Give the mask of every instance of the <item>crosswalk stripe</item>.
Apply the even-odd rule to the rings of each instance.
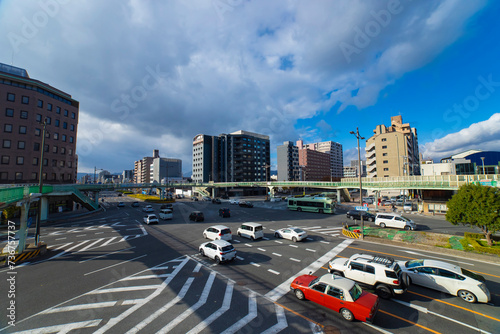
[[[113,241],[115,239],[119,237],[113,237],[111,238],[106,242],[101,245],[101,247],[103,247],[107,245]]]
[[[50,326],[36,329],[36,333],[45,334],[54,333],[68,333],[68,332],[76,329],[92,327],[98,326],[102,319],[98,319],[96,320],[92,320],[72,323],[60,325]],[[25,330],[27,331],[14,332],[17,334],[31,334],[35,333],[33,330]]]
[[[276,315],[278,320],[277,324],[276,324],[263,332],[260,334],[271,334],[278,333],[284,329],[288,327],[288,326],[285,313],[283,308],[277,304],[275,304]]]
[[[86,240],[79,243],[80,244],[75,245],[72,247],[68,249],[64,250],[60,253],[50,258],[49,260],[52,259],[57,258],[61,256],[78,247],[81,246],[86,243],[90,241],[91,240]]]
[[[104,239],[105,238],[101,238],[97,240],[89,245],[88,245],[85,247],[77,251],[77,253],[80,252],[82,252],[88,249],[94,245],[98,243]]]
[[[89,294],[97,294],[112,293],[119,292],[132,291],[136,291],[152,289],[156,289],[162,286],[158,284],[156,285],[152,285],[134,286],[124,287],[114,288],[95,290],[88,293]]]
[[[248,314],[230,327],[221,333],[222,334],[230,334],[235,333],[240,330],[252,320],[257,317],[257,310],[256,293],[253,291],[251,291],[249,297],[249,310]]]

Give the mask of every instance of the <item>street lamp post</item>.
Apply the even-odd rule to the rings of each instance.
[[[483,174],[484,176],[485,174],[485,170],[484,161],[485,157],[481,157],[482,162]]]
[[[45,141],[46,131],[47,119],[45,118],[42,124],[43,125],[42,136],[42,143],[41,147],[40,160],[39,165],[40,163],[39,174],[39,192],[41,197],[43,191],[43,165]],[[38,213],[36,221],[35,236],[35,246],[38,247],[40,240],[40,229],[42,209],[42,203],[41,198],[38,203]]]
[[[361,168],[360,151],[360,139],[364,140],[365,138],[360,136],[358,127],[357,126],[356,131],[357,132],[350,131],[350,135],[351,134],[355,135],[357,139],[358,159],[358,166],[359,180],[360,196],[359,198],[360,206],[363,206],[362,185],[362,172]],[[364,218],[362,214],[360,214],[361,224],[361,238],[363,241],[364,237]]]
[[[96,175],[96,171],[101,171],[104,169],[99,168],[98,170],[95,165],[94,170],[94,184],[97,184]]]

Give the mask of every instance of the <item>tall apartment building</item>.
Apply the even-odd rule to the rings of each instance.
[[[221,134],[217,136],[212,136],[201,134],[194,137],[193,142],[193,155],[192,153],[193,172],[192,179],[196,182],[242,182],[265,181],[270,179],[270,142],[268,136],[240,130],[229,134]]]
[[[411,128],[409,123],[403,123],[402,115],[391,117],[391,126],[379,125],[373,130],[374,135],[366,140],[367,177],[382,177],[399,176],[420,175],[420,165],[417,132],[415,128]]]
[[[342,177],[349,178],[358,177],[360,176],[359,169],[359,160],[351,160],[350,166],[344,166],[343,170],[344,172],[344,176]],[[366,177],[366,162],[365,160],[361,160],[361,175],[362,177]]]
[[[126,183],[130,183],[134,181],[134,170],[124,170],[122,173],[122,182]]]
[[[38,183],[41,163],[42,165],[42,178],[44,183],[77,183],[77,163],[76,146],[79,111],[79,102],[73,99],[70,95],[43,82],[30,78],[26,70],[0,63],[0,97],[1,105],[0,118],[1,122],[0,135],[1,150],[0,173],[0,183]],[[44,141],[41,139],[45,132]]]
[[[306,181],[329,181],[331,178],[331,159],[330,154],[307,148],[308,147],[304,145],[301,139],[297,143],[299,158],[299,166],[301,173],[301,180]]]
[[[153,152],[153,157],[145,157],[141,160],[135,161],[134,164],[134,183],[151,183],[151,165],[153,161],[153,159],[158,158],[159,158],[159,150],[155,149]]]
[[[162,158],[158,157],[153,159],[150,168],[150,182],[156,182],[161,183],[168,180],[169,181],[182,179],[182,160],[178,159],[168,158]]]
[[[330,179],[333,180],[338,181],[342,178],[343,174],[343,148],[341,144],[331,141],[327,141],[325,142],[321,142],[309,144],[305,144],[306,148],[320,152],[327,153],[330,155],[330,165],[331,175]]]
[[[300,177],[299,158],[298,147],[293,144],[293,142],[287,141],[277,147],[277,181],[299,181]]]

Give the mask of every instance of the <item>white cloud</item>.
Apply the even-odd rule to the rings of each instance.
[[[3,0],[0,15],[0,30],[6,32],[0,36],[0,61],[26,68],[31,76],[69,93],[80,102],[79,149],[95,129],[87,125],[98,119],[112,125],[102,135],[98,150],[79,156],[80,169],[91,168],[96,164],[106,164],[111,172],[131,168],[134,161],[158,148],[166,152],[178,152],[186,170],[190,170],[191,160],[190,140],[198,133],[214,135],[236,131],[241,129],[270,135],[273,150],[284,141],[298,138],[300,130],[293,129],[297,119],[309,118],[329,110],[333,105],[340,105],[340,111],[351,105],[362,108],[376,104],[380,91],[403,75],[429,62],[461,35],[467,21],[485,5],[485,1],[458,2],[444,0],[438,3],[402,1],[397,11],[363,46],[356,45],[357,29],[364,31],[378,21],[374,15],[388,10],[388,2],[371,2],[347,0],[331,2],[277,1],[137,1],[25,1]],[[347,59],[340,46],[342,42],[351,44],[359,50]],[[161,78],[154,82],[149,69],[160,69]],[[118,151],[131,153],[121,159],[111,159]],[[285,71],[281,67],[285,57],[290,62]],[[41,5],[47,3],[54,5],[48,9]]]
[[[458,132],[452,133],[428,143],[422,146],[420,150],[424,157],[424,158],[439,159],[470,149],[477,149],[485,151],[498,151],[500,147],[500,113],[495,113],[487,120],[477,123],[471,125],[467,128],[463,129]]]

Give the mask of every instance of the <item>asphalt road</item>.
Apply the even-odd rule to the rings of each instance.
[[[243,208],[225,203],[221,205],[203,202],[180,201],[174,204],[174,219],[150,226],[142,224],[143,212],[130,206],[132,199],[120,197],[108,198],[106,212],[54,223],[42,229],[42,238],[49,246],[50,251],[42,258],[10,268],[0,269],[0,308],[8,312],[0,320],[0,331],[10,333],[27,331],[42,332],[63,332],[74,330],[80,333],[133,333],[137,332],[206,333],[278,333],[307,333],[334,330],[351,333],[478,333],[496,333],[500,331],[500,265],[424,251],[352,240],[341,237],[340,230],[346,214],[322,215],[281,210],[279,203],[261,203],[253,208]],[[412,285],[407,293],[392,300],[383,300],[373,325],[358,322],[348,323],[333,311],[307,301],[299,301],[288,291],[290,280],[302,273],[326,274],[327,261],[336,256],[347,257],[358,252],[368,252],[391,256],[399,260],[418,258],[436,258],[455,263],[484,275],[493,297],[491,304],[468,304],[456,297]],[[198,247],[203,241],[202,232],[206,227],[222,223],[235,232],[240,223],[252,221],[264,224],[265,239],[255,241],[233,236],[233,241],[238,257],[234,262],[221,265],[199,255]],[[289,226],[300,226],[308,232],[309,239],[298,243],[274,238],[274,230]],[[416,224],[439,228],[447,223],[440,218],[415,216]],[[205,222],[195,223],[187,220],[191,210],[202,210],[205,215]],[[231,218],[220,218],[217,213],[219,207],[230,207]],[[117,201],[126,201],[125,208],[116,208]],[[7,327],[14,313],[16,326]],[[6,310],[13,302],[15,311]],[[158,214],[159,205],[154,205]]]

